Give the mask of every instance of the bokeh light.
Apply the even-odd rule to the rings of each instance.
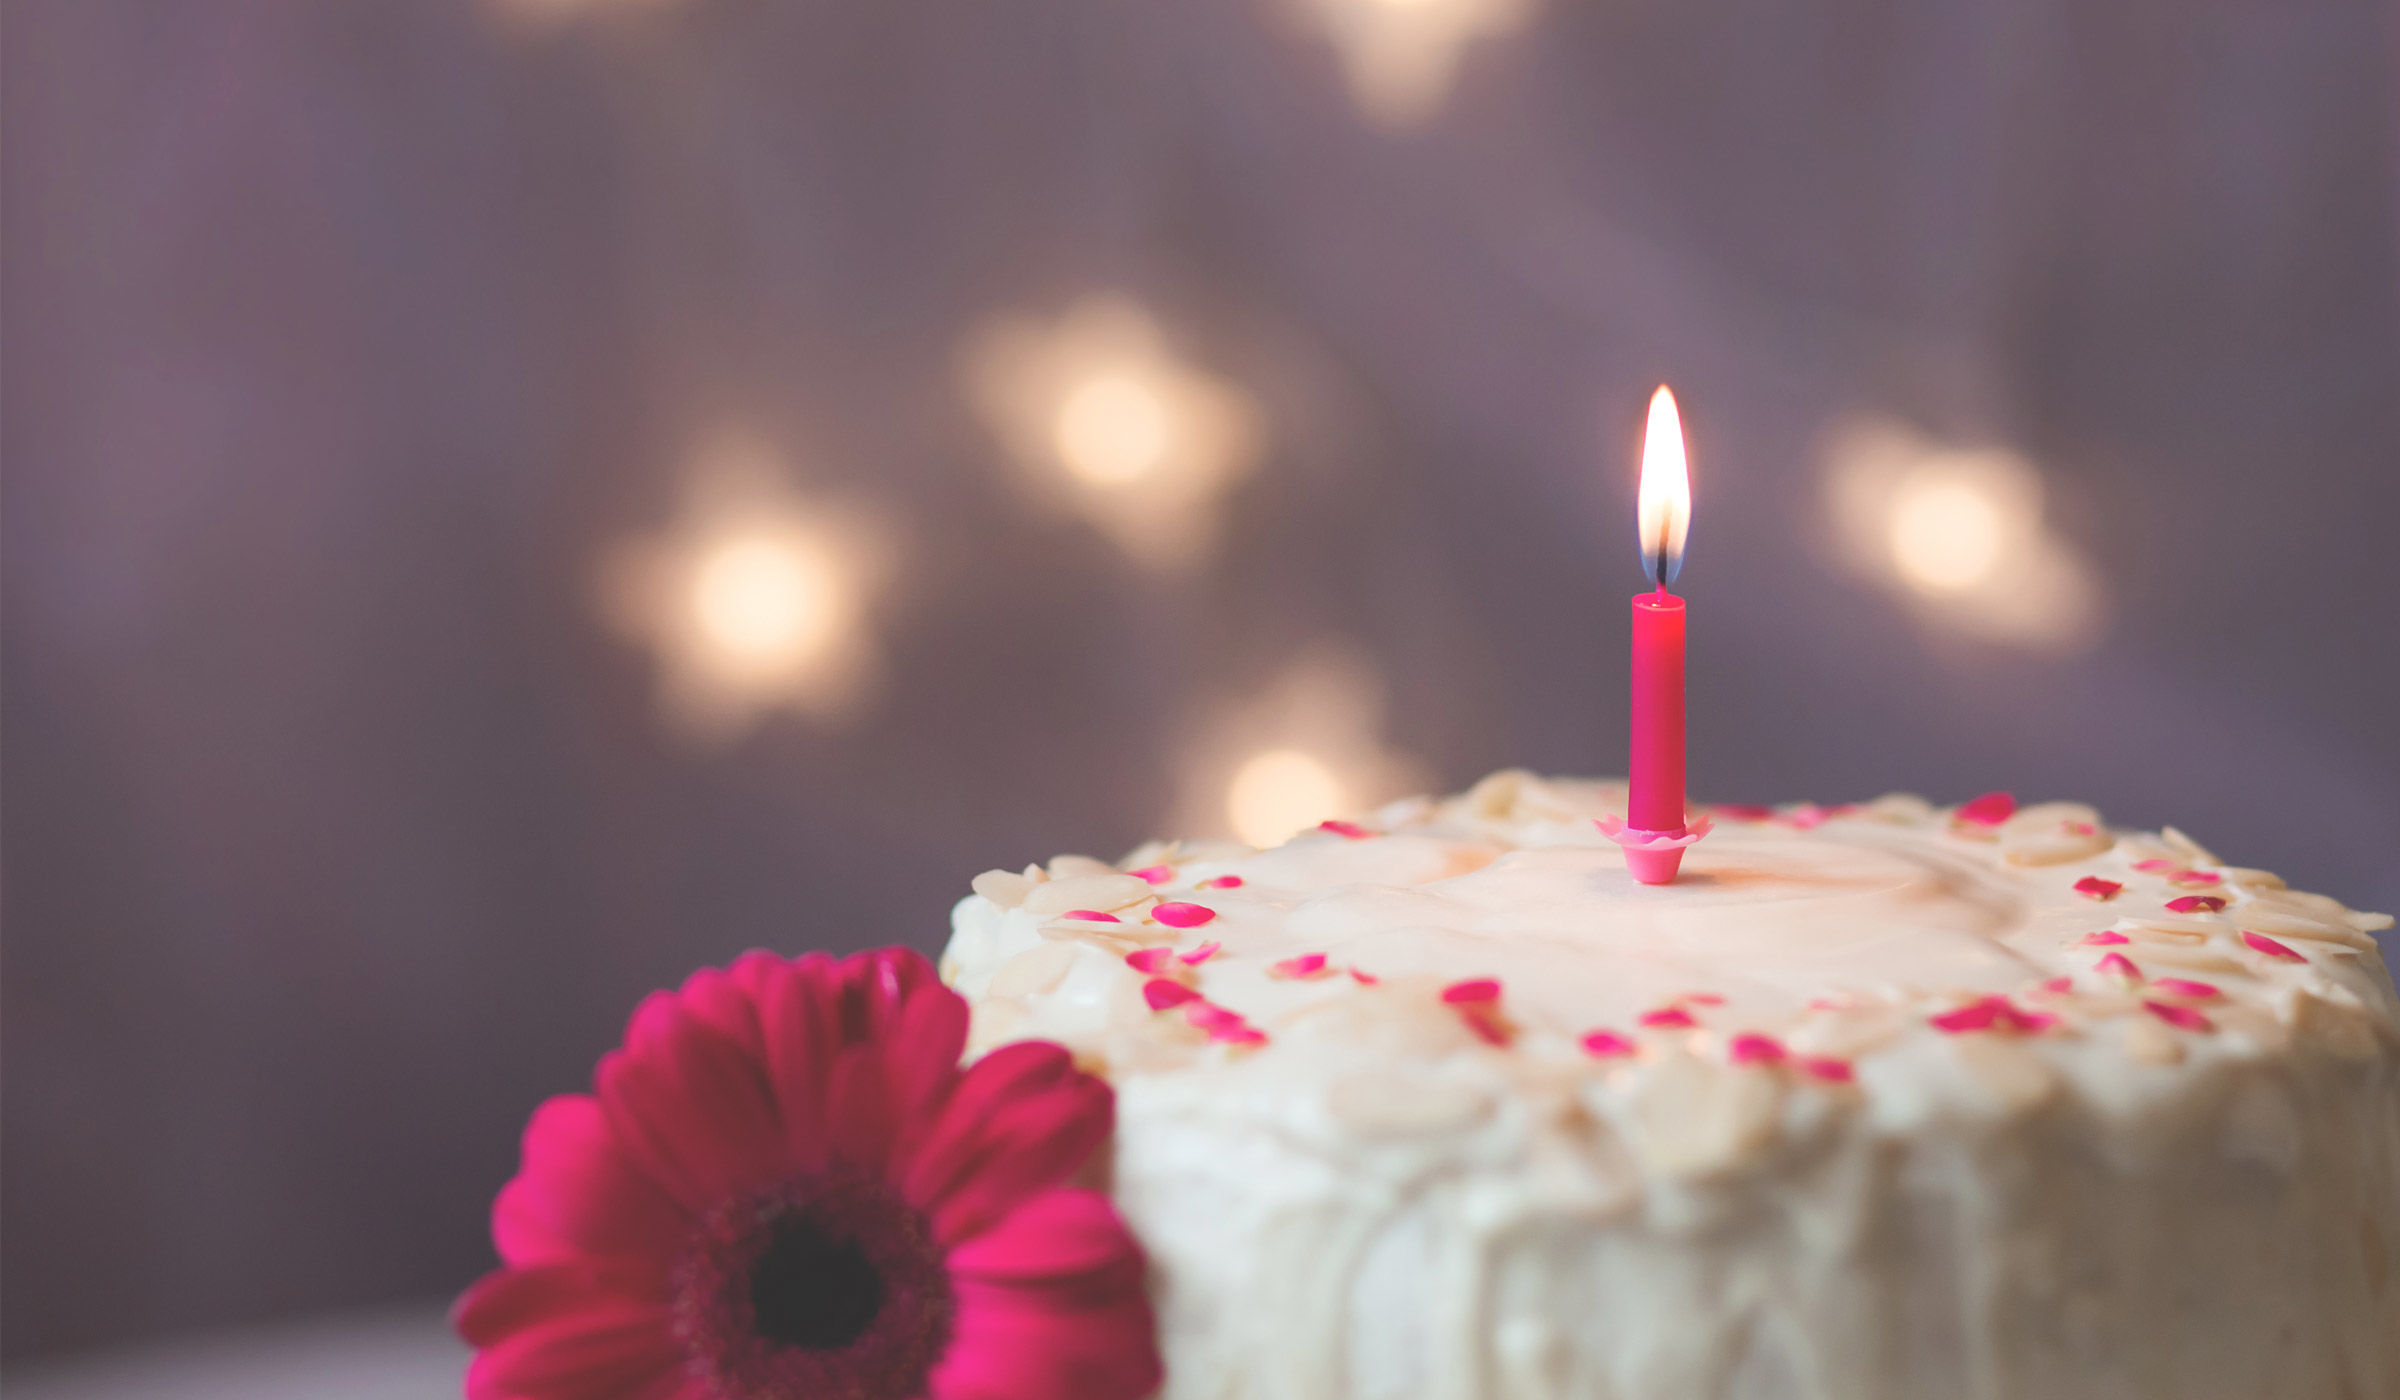
[[[729,742],[770,711],[783,709],[826,722],[848,718],[870,694],[880,672],[880,654],[869,623],[869,602],[885,569],[879,527],[856,507],[800,496],[786,486],[774,455],[752,442],[729,437],[698,453],[680,516],[658,534],[622,545],[603,564],[603,607],[620,631],[655,653],[662,714],[676,733],[707,746]]]
[[[1426,122],[1439,108],[1453,87],[1463,56],[1476,39],[1503,35],[1522,27],[1534,9],[1531,0],[1295,0],[1304,22],[1332,40],[1354,100],[1368,120],[1387,127],[1404,127]]]
[[[2077,652],[2095,643],[2105,627],[2105,604],[2096,575],[2077,549],[2047,522],[2044,484],[2038,467],[2017,453],[1997,448],[1970,448],[1940,443],[1884,418],[1862,418],[1840,426],[1825,442],[1823,494],[1835,555],[1853,573],[1898,595],[1930,629],[1983,642],[2053,653]]]
[[[708,548],[693,572],[691,603],[695,621],[705,641],[737,663],[777,666],[801,666],[834,641],[849,620],[853,604],[840,569],[814,541],[766,536],[734,537]]]
[[[969,337],[964,349],[964,374],[971,401],[1014,461],[1019,488],[1042,508],[1077,516],[1105,534],[1136,562],[1161,573],[1185,569],[1203,559],[1216,541],[1223,496],[1256,465],[1261,430],[1258,409],[1247,394],[1188,363],[1170,348],[1165,333],[1147,310],[1122,296],[1092,296],[1052,321],[1015,316],[997,318]]]
[[[1969,589],[1988,579],[2001,564],[2009,544],[2007,523],[1995,501],[1971,482],[1946,479],[1937,471],[1906,481],[1895,494],[1890,513],[1889,535],[1893,562],[1903,579],[1923,593],[1940,594]]]
[[[1270,846],[1326,819],[1354,817],[1386,801],[1424,790],[1430,776],[1417,760],[1388,746],[1383,735],[1385,682],[1368,655],[1346,644],[1325,641],[1305,648],[1279,672],[1251,691],[1223,696],[1192,716],[1184,745],[1178,806],[1164,821],[1164,829],[1191,835],[1231,834],[1253,845]]]
[[[1068,470],[1092,486],[1107,487],[1133,483],[1159,467],[1171,447],[1174,428],[1169,408],[1159,388],[1146,377],[1120,369],[1096,374],[1072,387],[1058,411],[1057,448]]]
[[[1342,781],[1325,760],[1301,749],[1278,747],[1259,751],[1236,768],[1226,793],[1226,818],[1236,836],[1255,847],[1275,846],[1301,830],[1350,811],[1352,800]]]

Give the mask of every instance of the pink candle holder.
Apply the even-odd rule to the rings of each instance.
[[[1677,828],[1662,830],[1629,827],[1623,819],[1604,815],[1594,823],[1602,833],[1623,849],[1628,869],[1639,883],[1654,885],[1671,883],[1676,879],[1684,849],[1700,840],[1713,829],[1713,820],[1704,815]]]

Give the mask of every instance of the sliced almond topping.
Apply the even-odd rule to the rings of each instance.
[[[1108,870],[1058,877],[1029,891],[1022,905],[1028,912],[1041,917],[1054,918],[1079,909],[1113,912],[1151,897],[1151,886],[1137,877]]]
[[[2180,971],[2237,974],[2246,970],[2242,962],[2215,944],[2195,944],[2171,943],[2145,946],[2141,952],[2143,962],[2153,967],[2173,968]]]
[[[1398,1071],[1364,1070],[1344,1075],[1329,1087],[1326,1107],[1334,1118],[1353,1131],[1371,1138],[1421,1137],[1466,1131],[1487,1118],[1494,1107],[1489,1093],[1473,1086]]]
[[[1005,910],[1020,906],[1034,886],[1034,882],[1019,874],[1005,870],[994,869],[980,874],[972,882],[972,888],[976,894]]]
[[[2124,1049],[2130,1058],[2143,1063],[2163,1066],[2179,1063],[2185,1056],[2185,1047],[2174,1030],[2150,1015],[2125,1020],[2122,1033]]]
[[[2169,825],[2162,830],[2161,837],[2166,846],[2188,865],[2199,866],[2217,866],[2221,864],[2217,857],[2190,837],[2176,828]]]
[[[2040,1055],[2020,1040],[1991,1035],[1961,1035],[1949,1040],[1952,1051],[1976,1080],[1991,1093],[2005,1112],[2016,1113],[2028,1111],[2046,1102],[2057,1089],[2057,1077]]]
[[[1705,1178],[1722,1174],[1762,1151],[1774,1139],[1783,1089],[1783,1077],[1717,1067],[1686,1053],[1668,1054],[1642,1074],[1633,1106],[1640,1130],[1633,1145],[1651,1169],[1663,1175],[1680,1178]]]
[[[2377,1052],[2369,1016],[2362,1008],[2303,990],[2291,1000],[2288,1014],[2295,1039],[2342,1059],[2371,1059]]]

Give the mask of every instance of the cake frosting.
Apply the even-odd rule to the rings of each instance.
[[[2369,933],[2392,922],[2222,861],[2181,833],[2113,831],[2087,806],[1988,798],[1950,810],[1902,796],[1839,808],[1722,809],[1673,886],[1639,886],[1594,820],[1624,811],[1623,786],[1502,772],[1453,799],[1410,801],[1261,850],[1226,842],[1152,844],[1115,863],[1075,856],[979,877],[957,909],[943,973],[973,1004],[971,1055],[1020,1038],[1058,1040],[1117,1088],[1117,1128],[1102,1178],[1149,1254],[1171,1400],[1787,1400],[2074,1400],[2393,1400],[2400,1395],[2400,1001]]]

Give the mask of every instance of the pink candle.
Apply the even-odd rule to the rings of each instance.
[[[1685,825],[1685,601],[1662,588],[1633,597],[1631,608],[1632,635],[1628,825],[1636,829],[1680,833]]]
[[[1634,597],[1631,607],[1632,637],[1628,814],[1623,823],[1603,822],[1603,829],[1625,849],[1629,871],[1643,884],[1665,884],[1675,880],[1684,848],[1707,832],[1708,822],[1687,825],[1685,810],[1685,602],[1666,590],[1680,569],[1690,512],[1688,476],[1677,407],[1669,390],[1661,385],[1651,401],[1644,444],[1638,514],[1643,560],[1654,590]]]

